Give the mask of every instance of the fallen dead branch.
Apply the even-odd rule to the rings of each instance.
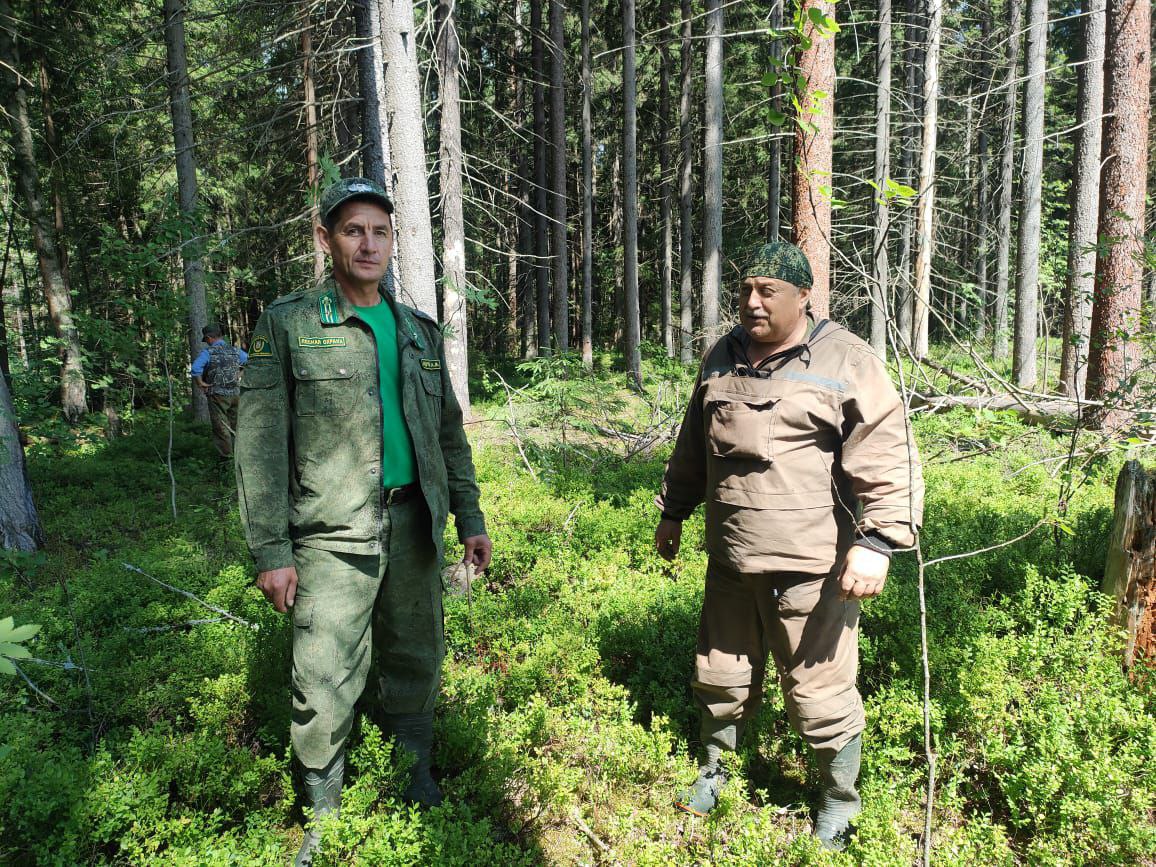
[[[243,619],[198,597],[190,592],[174,586],[152,576],[135,566],[128,563],[123,563],[124,568],[139,574],[147,578],[162,587],[196,602],[206,608],[228,619],[254,630],[258,630],[259,626]]]

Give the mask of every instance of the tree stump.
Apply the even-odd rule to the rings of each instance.
[[[1137,460],[1126,461],[1118,477],[1115,491],[1114,520],[1110,536],[1102,590],[1115,599],[1114,620],[1126,630],[1122,661],[1125,669],[1129,671],[1138,660],[1156,660],[1156,472],[1147,471]]]

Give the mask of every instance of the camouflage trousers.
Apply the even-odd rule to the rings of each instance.
[[[214,445],[221,457],[231,457],[233,450],[233,445],[237,423],[239,395],[226,395],[210,394],[208,398],[210,418],[212,428]]]
[[[374,664],[380,701],[386,713],[421,713],[433,710],[440,682],[441,664],[445,654],[440,563],[432,540],[429,510],[421,497],[386,508],[381,532],[380,555],[356,555],[299,546],[294,553],[299,585],[292,612],[293,642],[291,739],[295,755],[305,768],[324,769],[342,747],[351,730],[355,706],[365,687]]]
[[[773,658],[791,724],[814,749],[839,749],[864,729],[864,711],[857,684],[859,601],[840,601],[838,569],[827,575],[792,573],[748,574],[733,572],[712,560],[708,566],[697,644],[695,676],[691,686],[702,713],[718,720],[748,720],[756,713],[762,697],[765,668],[768,655]]]

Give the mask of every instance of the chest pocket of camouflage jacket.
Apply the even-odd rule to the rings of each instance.
[[[352,366],[340,367],[339,362],[329,361],[323,365],[318,361],[303,361],[295,359],[293,372],[295,383],[294,407],[297,416],[331,415],[348,413],[355,405],[355,371]]]
[[[773,436],[776,399],[763,395],[753,394],[738,394],[722,391],[715,391],[707,395],[706,404],[707,415],[706,434],[708,446],[715,457],[753,460],[770,464],[774,459]]]
[[[440,371],[430,371],[422,370],[420,376],[424,390],[430,397],[440,400],[443,395],[443,385]]]
[[[239,413],[246,426],[257,428],[266,428],[274,426],[281,421],[284,410],[284,389],[282,385],[280,366],[276,364],[255,362],[246,366],[241,372],[240,391],[242,396]]]

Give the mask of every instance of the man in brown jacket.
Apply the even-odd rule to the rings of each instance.
[[[744,271],[740,295],[740,324],[707,350],[658,498],[663,515],[655,533],[658,553],[669,561],[678,553],[682,522],[705,500],[708,564],[692,688],[702,714],[701,736],[707,753],[697,781],[679,801],[680,808],[701,816],[713,809],[726,777],[720,754],[736,748],[744,723],[758,710],[767,656],[773,656],[791,723],[816,752],[823,787],[814,831],[827,848],[842,848],[861,803],[857,790],[864,712],[856,685],[858,604],[883,590],[893,550],[913,546],[922,515],[923,486],[919,460],[901,402],[881,361],[863,341],[828,320],[817,322],[806,312],[812,279],[809,263],[800,248],[779,241],[759,248]]]

